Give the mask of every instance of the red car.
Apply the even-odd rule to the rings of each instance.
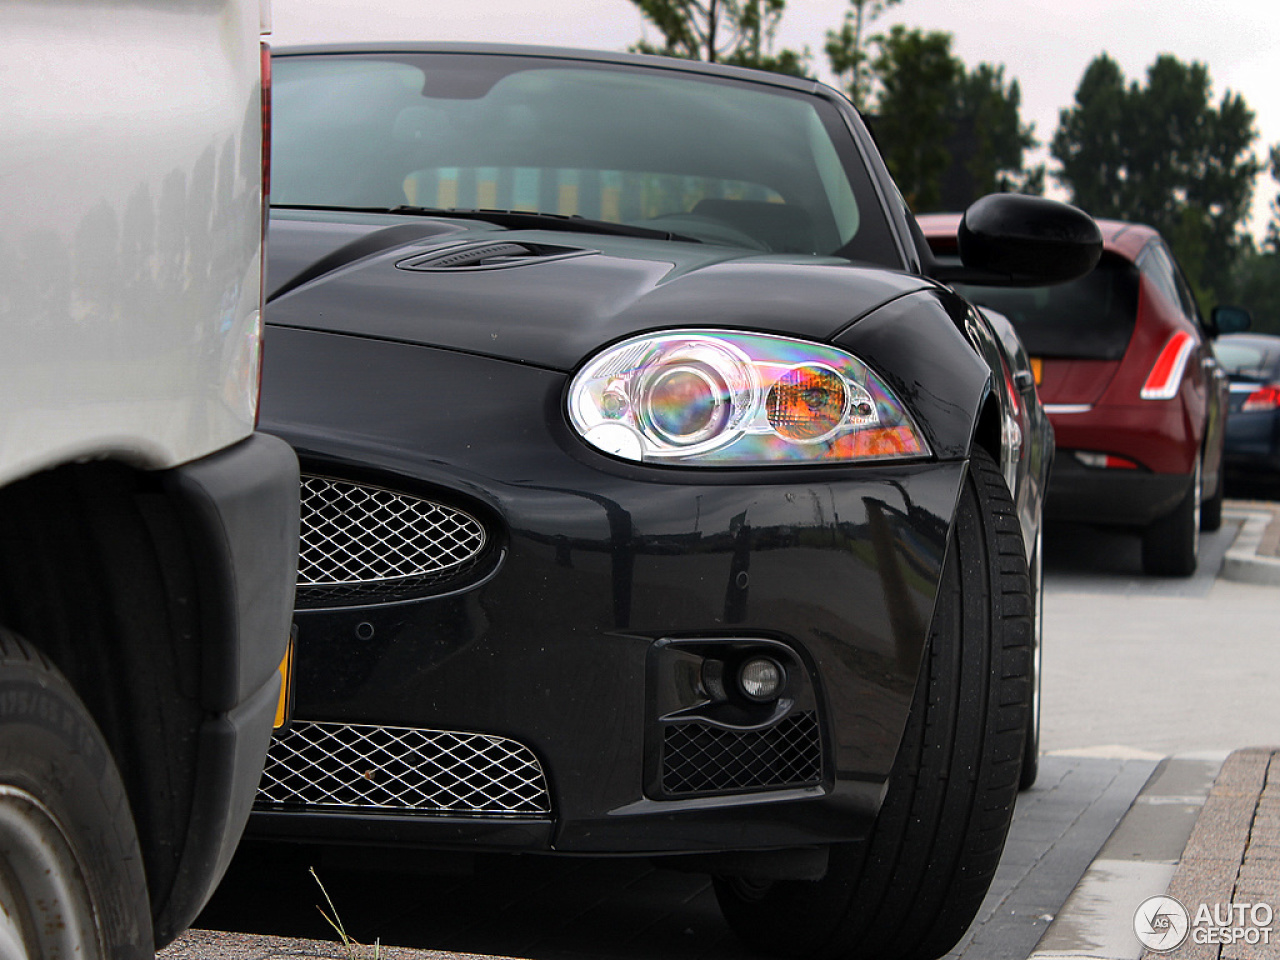
[[[944,266],[954,260],[957,269],[943,274],[970,300],[1008,317],[1030,354],[1038,388],[1056,435],[1056,453],[1045,508],[1046,518],[1140,529],[1144,572],[1155,575],[1188,576],[1196,570],[1200,530],[1216,530],[1222,521],[1224,424],[1229,389],[1209,344],[1219,334],[1247,328],[1249,315],[1235,308],[1217,308],[1206,323],[1168,246],[1153,228],[1125,222],[1098,221],[1104,240],[1103,258],[1090,276],[1055,287],[995,287],[959,270],[956,214],[937,214],[918,218],[933,253]]]

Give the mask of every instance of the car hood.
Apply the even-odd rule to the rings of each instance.
[[[883,304],[931,284],[911,274],[829,258],[769,255],[717,245],[550,230],[508,230],[484,222],[372,214],[275,212],[270,225],[267,320],[269,324],[429,345],[569,371],[604,344],[641,332],[683,327],[760,330],[823,341]]]

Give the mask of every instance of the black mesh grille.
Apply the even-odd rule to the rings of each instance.
[[[669,796],[714,793],[726,793],[814,784],[821,780],[821,741],[818,720],[813,711],[794,714],[768,729],[753,731],[732,731],[697,722],[668,725],[665,731],[662,776],[663,792]]]

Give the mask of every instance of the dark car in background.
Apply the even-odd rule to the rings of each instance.
[[[1210,348],[1220,323],[1240,324],[1240,310],[1228,309],[1203,319],[1170,249],[1154,229],[1133,223],[1100,220],[1105,249],[1097,268],[1087,276],[1057,287],[992,287],[957,273],[955,286],[965,297],[1008,316],[1031,357],[1040,395],[1055,430],[1057,449],[1045,510],[1046,518],[1136,529],[1142,534],[1142,569],[1150,575],[1188,576],[1196,571],[1200,530],[1216,530],[1221,523],[1226,383]],[[957,215],[930,215],[919,218],[935,254],[945,262],[955,259]]]
[[[1015,338],[926,274],[927,253],[858,115],[837,91],[803,80],[679,60],[524,48],[390,45],[281,51],[274,59],[274,168],[262,425],[295,445],[304,469],[293,719],[273,742],[250,830],[265,838],[570,855],[648,856],[712,876],[728,922],[755,947],[807,954],[941,956],[966,929],[996,868],[1018,787],[1035,773],[1040,509],[1053,442]],[[971,207],[962,229],[975,245],[966,267],[989,276],[1048,282],[1087,273],[1101,250],[1095,223],[1075,209],[1033,198],[995,196]]]
[[[1230,380],[1230,403],[1227,417],[1225,451],[1227,469],[1244,477],[1273,480],[1280,479],[1280,336],[1261,334],[1232,334],[1219,337],[1214,347],[1218,362]]]

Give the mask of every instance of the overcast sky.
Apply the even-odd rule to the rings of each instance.
[[[953,50],[970,68],[981,61],[1005,65],[1006,77],[1020,81],[1024,119],[1034,124],[1037,137],[1046,142],[1056,129],[1059,110],[1071,105],[1076,86],[1089,62],[1103,50],[1116,59],[1128,78],[1140,81],[1157,54],[1170,53],[1185,61],[1198,60],[1208,65],[1217,101],[1227,89],[1242,95],[1256,114],[1259,156],[1265,159],[1267,145],[1280,142],[1280,0],[904,0],[874,25],[879,30],[896,23],[928,30],[945,30],[955,35]],[[272,0],[274,20],[273,44],[396,39],[534,43],[619,50],[645,35],[656,41],[630,0]],[[822,80],[832,80],[823,50],[826,30],[840,26],[848,0],[789,0],[776,43],[812,50],[811,67]],[[1267,204],[1278,188],[1269,178],[1261,179],[1255,198],[1255,221],[1265,221]]]

